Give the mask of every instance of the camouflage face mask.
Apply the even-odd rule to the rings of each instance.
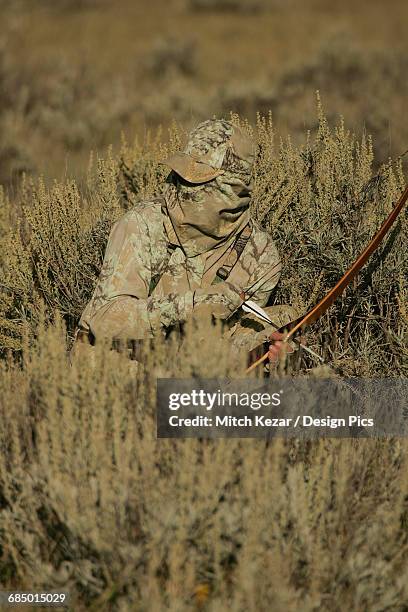
[[[237,235],[249,222],[249,206],[252,188],[252,170],[255,154],[255,144],[238,128],[229,122],[221,120],[212,120],[200,124],[190,135],[185,151],[177,154],[165,162],[173,169],[168,179],[164,193],[169,217],[179,241],[188,257],[190,257],[216,249],[229,247]],[[207,182],[202,182],[203,177],[207,178]]]

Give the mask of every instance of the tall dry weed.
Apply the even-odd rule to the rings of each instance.
[[[284,260],[284,271],[276,293],[276,303],[291,302],[303,312],[310,308],[333,286],[368,243],[397,200],[405,183],[401,163],[387,163],[373,176],[373,151],[371,138],[364,136],[360,142],[341,122],[333,129],[329,126],[319,103],[319,127],[315,136],[309,135],[304,146],[295,148],[290,139],[277,144],[271,119],[258,119],[258,126],[261,154],[255,177],[254,213],[263,227],[275,236]],[[406,248],[407,218],[404,214],[358,278],[322,320],[318,334],[318,346],[324,347],[325,357],[334,362],[343,374],[369,375],[407,373],[407,332],[402,305],[406,283],[408,262]]]
[[[333,286],[363,249],[391,209],[405,184],[401,163],[387,163],[374,175],[373,166],[374,154],[370,138],[365,136],[359,141],[341,122],[332,129],[319,106],[319,129],[300,146],[294,146],[290,140],[278,141],[271,118],[259,116],[255,132],[247,122],[246,129],[255,133],[261,147],[255,170],[253,216],[276,240],[284,264],[283,275],[273,298],[275,303],[291,303],[304,313]],[[182,146],[185,134],[174,124],[166,144],[160,132],[143,143],[123,144],[119,159],[111,154],[90,164],[86,184],[80,190],[73,180],[48,186],[41,181],[25,181],[18,205],[22,212],[10,230],[3,230],[4,243],[2,267],[4,280],[0,289],[3,348],[18,349],[18,329],[27,326],[34,334],[42,302],[51,314],[56,308],[64,318],[71,333],[93,290],[101,263],[109,229],[121,213],[145,198],[159,195],[167,170],[158,162]],[[309,340],[313,348],[344,375],[401,375],[407,372],[406,339],[407,335],[406,302],[408,260],[406,251],[407,221],[405,212],[355,282],[323,319]]]
[[[140,366],[106,346],[97,346],[92,361],[83,355],[70,368],[68,354],[73,328],[94,286],[111,223],[141,198],[158,195],[166,172],[157,162],[182,145],[184,133],[175,125],[166,144],[160,135],[144,144],[123,145],[121,155],[91,160],[86,184],[81,188],[72,180],[47,186],[41,181],[24,181],[17,203],[0,194],[1,339],[4,359],[0,362],[0,583],[4,588],[70,590],[73,610],[291,610],[404,610],[408,600],[406,443],[398,440],[322,440],[318,442],[235,440],[157,440],[155,432],[155,386],[157,377],[187,378],[236,377],[244,372],[243,356],[233,354],[220,339],[220,329],[209,324],[187,326],[183,344],[171,336],[164,348],[161,338],[145,344]],[[277,138],[270,118],[259,117],[256,130],[237,116],[231,118],[256,135],[261,147],[255,173],[253,215],[276,239],[284,262],[284,274],[273,300],[306,309],[334,284],[384,219],[403,187],[402,165],[389,163],[373,175],[373,149],[368,137],[359,142],[342,123],[331,129],[319,106],[319,129],[299,147]],[[309,343],[341,375],[393,376],[406,374],[407,290],[406,218],[405,214],[356,282],[309,335]],[[300,367],[304,374],[313,363],[304,356]]]
[[[188,9],[192,11],[209,11],[217,13],[218,12],[238,12],[246,14],[256,13],[267,9],[268,3],[263,0],[188,0],[186,3]]]
[[[66,0],[34,2],[30,0],[2,1],[2,26],[0,34],[0,182],[15,188],[23,172],[63,176],[68,162],[71,173],[82,179],[84,163],[91,149],[119,143],[121,130],[141,134],[147,129],[168,124],[171,118],[191,124],[214,114],[224,114],[232,110],[255,120],[256,111],[265,114],[272,110],[276,124],[300,142],[306,129],[316,127],[313,99],[314,92],[319,89],[327,101],[332,121],[341,111],[352,129],[360,133],[364,129],[373,134],[377,147],[377,159],[382,162],[406,149],[408,134],[403,120],[407,98],[406,45],[403,35],[398,39],[398,23],[407,18],[403,0],[395,0],[392,12],[382,2],[369,9],[350,10],[350,2],[336,2],[328,9],[313,1],[308,7],[298,0],[282,2],[278,0],[155,0],[146,6],[125,0],[119,19],[112,0]],[[100,48],[101,32],[109,36],[111,52]],[[135,40],[131,24],[145,23]],[[381,17],[385,38],[379,36],[377,24]],[[333,14],[341,25],[333,27]],[[314,37],[309,35],[312,22],[315,28]],[[289,40],[281,32],[293,32]]]
[[[93,368],[85,357],[68,367],[65,330],[59,319],[48,329],[41,323],[34,346],[25,348],[22,367],[3,362],[0,373],[0,583],[6,588],[70,590],[72,610],[257,610],[361,610],[403,610],[408,597],[406,443],[398,440],[322,440],[318,442],[239,440],[157,440],[155,436],[155,377],[234,376],[243,367],[220,347],[218,330],[210,327],[200,330],[208,344],[200,340],[197,351],[197,329],[188,330],[184,346],[152,344],[136,374],[125,357],[102,346],[97,349]]]

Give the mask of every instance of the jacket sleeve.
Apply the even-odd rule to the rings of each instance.
[[[181,294],[173,293],[163,296],[148,296],[152,277],[151,250],[154,243],[151,230],[142,216],[132,211],[127,214],[114,225],[110,234],[100,275],[91,300],[83,312],[80,322],[82,328],[90,330],[95,338],[128,339],[137,340],[149,337],[174,324],[186,321],[192,311],[203,305],[210,305],[212,313],[222,318],[227,316],[241,304],[238,288],[226,281],[205,289],[199,289]]]
[[[254,224],[253,231],[250,239],[229,278],[232,283],[245,293],[247,299],[251,299],[263,308],[266,305],[279,280],[281,272],[281,262],[277,248],[270,234],[261,229]]]
[[[280,278],[282,266],[278,251],[275,244],[270,238],[265,248],[257,259],[257,265],[256,269],[249,279],[244,289],[247,298],[253,300],[262,307],[266,306],[270,297]]]

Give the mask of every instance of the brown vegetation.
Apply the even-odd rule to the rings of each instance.
[[[204,328],[199,342],[206,338],[212,350],[197,350],[197,329],[180,352],[160,347],[145,355],[143,367],[137,374],[129,373],[128,361],[120,354],[100,348],[94,370],[85,359],[68,368],[64,332],[59,323],[45,331],[41,325],[35,346],[24,354],[23,369],[3,365],[0,377],[2,404],[0,411],[0,585],[20,589],[67,589],[72,594],[71,610],[189,610],[318,611],[404,611],[408,600],[407,547],[407,446],[403,440],[331,440],[308,442],[276,440],[268,444],[258,440],[155,440],[155,376],[236,375],[238,364],[221,352],[215,330]]]
[[[216,326],[189,327],[182,347],[156,339],[145,348],[137,371],[122,354],[98,346],[93,368],[84,357],[70,367],[67,354],[78,317],[92,292],[112,222],[142,198],[158,193],[166,171],[157,162],[182,144],[185,129],[201,117],[236,109],[253,119],[250,124],[233,114],[232,118],[254,133],[261,147],[256,166],[253,215],[276,239],[285,267],[273,299],[305,311],[333,285],[369,240],[398,197],[405,182],[403,160],[387,161],[388,154],[401,152],[408,135],[403,109],[407,99],[404,42],[385,52],[384,45],[404,22],[406,4],[396,0],[388,21],[378,22],[382,2],[340,3],[353,12],[358,44],[343,35],[323,44],[328,5],[312,0],[309,11],[300,2],[174,1],[156,28],[159,0],[143,13],[137,2],[124,2],[121,20],[111,0],[18,1],[1,3],[6,42],[0,49],[0,180],[5,186],[0,195],[0,589],[69,589],[72,610],[124,611],[133,610],[331,611],[404,612],[408,604],[408,513],[407,446],[404,440],[322,440],[318,442],[239,440],[155,440],[155,384],[157,377],[239,377],[245,368],[241,358],[226,351]],[[408,376],[408,288],[407,217],[406,210],[357,280],[308,335],[308,343],[329,365],[334,376]],[[86,163],[90,149],[118,141],[123,127],[139,132],[139,138]],[[305,354],[274,375],[318,375],[313,358]],[[169,116],[183,121],[154,136],[144,133],[144,125],[169,124]],[[315,103],[315,90],[320,88],[331,121]],[[334,1],[330,9],[344,21],[346,13]],[[71,154],[70,171],[61,177],[67,151]],[[61,41],[64,57],[58,57],[56,40]],[[373,133],[377,156],[364,125]],[[283,59],[289,48],[293,66]],[[309,36],[313,24],[320,36]],[[46,168],[45,179],[34,176]],[[83,26],[86,36],[74,36]],[[289,41],[285,26],[295,34]]]
[[[67,353],[74,324],[91,292],[99,267],[108,230],[114,218],[142,197],[159,190],[163,171],[156,162],[168,149],[157,140],[144,145],[124,146],[120,158],[98,159],[89,169],[86,189],[80,191],[73,180],[47,187],[41,182],[24,183],[17,211],[3,198],[2,298],[2,342],[5,359],[0,370],[0,584],[12,588],[68,588],[73,598],[72,609],[125,610],[336,610],[404,610],[408,600],[406,442],[372,440],[303,442],[289,441],[159,441],[155,439],[155,381],[157,377],[241,377],[245,365],[221,344],[217,327],[191,328],[181,349],[157,339],[146,347],[136,374],[125,356],[99,346],[93,368],[85,358],[69,367]],[[275,298],[305,309],[332,285],[377,227],[400,192],[404,181],[401,165],[384,165],[373,178],[371,141],[358,142],[341,124],[332,131],[320,110],[319,132],[298,149],[288,141],[275,147],[273,128],[267,119],[259,119],[257,129],[261,150],[256,169],[253,215],[276,237],[285,262],[285,271]],[[368,376],[407,375],[407,266],[405,214],[357,282],[314,330],[308,341],[339,374]],[[287,364],[284,374],[305,373],[313,364],[308,356],[299,364]],[[168,147],[179,148],[182,134],[174,127]]]
[[[360,138],[364,130],[375,137],[377,163],[407,149],[408,131],[404,120],[407,97],[407,45],[403,27],[408,15],[405,0],[392,0],[392,10],[386,2],[323,2],[319,0],[281,2],[273,0],[157,0],[147,3],[122,0],[119,13],[113,0],[16,0],[2,3],[2,26],[0,34],[0,182],[16,184],[23,171],[39,173],[52,178],[68,175],[83,178],[89,152],[110,144],[118,145],[122,128],[129,135],[143,137],[146,130],[176,119],[188,126],[211,115],[238,112],[255,121],[255,112],[273,112],[275,126],[299,142],[307,129],[316,127],[313,99],[317,88],[322,92],[331,120],[341,114]]]
[[[303,313],[331,288],[367,243],[398,197],[405,183],[401,163],[384,165],[374,177],[372,173],[373,155],[371,141],[365,138],[360,142],[340,124],[331,130],[320,108],[319,130],[300,147],[294,147],[289,139],[276,146],[273,124],[266,118],[258,118],[257,132],[261,151],[256,167],[253,214],[265,228],[274,235],[284,262],[284,271],[274,299],[278,303],[291,303]],[[169,149],[178,149],[184,135],[174,126],[167,146],[158,139],[132,146],[124,144],[119,158],[98,159],[89,169],[85,188],[79,189],[73,180],[46,187],[42,180],[26,182],[22,186],[20,199],[12,205],[3,197],[3,286],[0,295],[0,326],[3,348],[18,350],[26,329],[34,334],[43,301],[51,317],[56,308],[64,318],[71,333],[93,289],[100,266],[108,232],[114,220],[125,210],[147,196],[159,194],[166,170],[157,164]],[[406,335],[407,331],[406,294],[408,255],[403,246],[406,241],[406,216],[404,212],[397,224],[356,282],[330,311],[311,340],[343,374],[366,376],[407,374]],[[17,219],[11,219],[16,213],[16,203],[21,211]]]

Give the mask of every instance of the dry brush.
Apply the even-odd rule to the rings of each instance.
[[[70,367],[67,355],[75,325],[95,283],[110,225],[121,213],[142,198],[158,193],[165,174],[157,161],[182,143],[183,132],[175,126],[166,144],[160,135],[144,144],[123,145],[121,154],[91,161],[86,184],[80,187],[72,180],[47,186],[41,181],[25,181],[14,201],[0,194],[1,271],[0,315],[2,354],[0,373],[0,585],[5,588],[71,590],[73,610],[284,610],[405,610],[408,602],[408,528],[406,442],[397,440],[323,440],[318,442],[238,440],[202,441],[158,441],[155,437],[155,381],[157,377],[234,376],[244,368],[241,358],[225,350],[218,327],[188,328],[182,347],[170,341],[165,351],[160,337],[145,347],[141,366],[135,370],[123,354],[99,346],[93,367],[83,358]],[[255,171],[254,218],[275,237],[284,261],[284,273],[273,300],[306,309],[334,284],[377,228],[402,190],[404,179],[401,162],[387,164],[374,174],[371,139],[358,140],[341,123],[331,129],[319,106],[319,129],[299,147],[277,138],[270,119],[259,117],[255,132],[261,147]],[[359,278],[308,337],[310,342],[337,374],[367,376],[407,375],[407,290],[406,213]],[[305,358],[299,367],[302,376],[315,364]],[[294,375],[289,364],[285,374]]]

